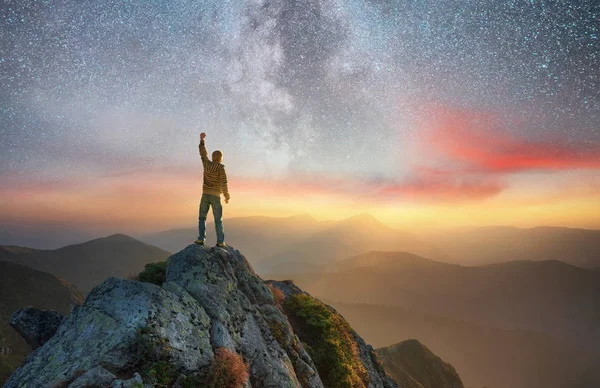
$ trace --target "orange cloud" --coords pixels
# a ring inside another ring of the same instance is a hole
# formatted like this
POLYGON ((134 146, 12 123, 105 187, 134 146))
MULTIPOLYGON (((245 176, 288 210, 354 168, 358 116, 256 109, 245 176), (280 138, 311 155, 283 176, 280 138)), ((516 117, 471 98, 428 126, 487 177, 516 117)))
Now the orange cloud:
POLYGON ((240 177, 231 180, 233 189, 245 192, 280 197, 306 198, 312 196, 328 196, 332 199, 342 197, 360 201, 364 199, 390 201, 401 199, 413 200, 426 202, 433 201, 458 201, 487 198, 495 195, 502 191, 505 186, 499 181, 485 180, 475 177, 458 178, 453 174, 449 172, 431 170, 424 167, 418 167, 416 173, 404 179, 373 179, 357 177, 336 178, 319 175, 307 175, 291 177, 281 180, 247 179, 240 177))
POLYGON ((396 198, 400 197, 419 200, 446 201, 480 200, 492 197, 498 194, 505 189, 506 185, 498 179, 483 178, 478 176, 460 176, 448 171, 434 169, 430 169, 425 167, 417 167, 411 177, 400 183, 389 185, 381 190, 381 194, 387 197, 396 198))

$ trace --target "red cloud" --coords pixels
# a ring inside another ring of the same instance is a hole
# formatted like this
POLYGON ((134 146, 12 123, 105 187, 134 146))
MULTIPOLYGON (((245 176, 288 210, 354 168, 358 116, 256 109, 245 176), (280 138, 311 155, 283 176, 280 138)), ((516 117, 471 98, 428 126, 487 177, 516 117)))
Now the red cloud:
POLYGON ((411 176, 404 180, 398 183, 388 185, 381 190, 381 194, 388 196, 392 196, 434 201, 439 200, 459 201, 464 200, 485 199, 496 195, 505 189, 505 185, 501 180, 496 177, 488 177, 477 174, 463 174, 437 168, 422 167, 415 167, 411 176))
POLYGON ((536 141, 518 138, 510 133, 502 124, 498 116, 493 114, 475 111, 437 108, 433 111, 424 122, 424 128, 421 128, 421 145, 424 149, 434 153, 431 157, 445 160, 463 173, 471 172, 492 173, 508 173, 529 170, 558 170, 582 168, 600 169, 600 145, 578 144, 574 145, 564 140, 558 139, 551 141, 536 141))

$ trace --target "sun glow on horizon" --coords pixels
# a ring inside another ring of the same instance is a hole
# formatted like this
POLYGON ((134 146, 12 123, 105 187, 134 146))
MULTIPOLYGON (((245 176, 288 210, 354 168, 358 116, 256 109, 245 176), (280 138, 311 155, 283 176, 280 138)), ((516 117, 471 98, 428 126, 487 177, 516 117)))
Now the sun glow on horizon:
MULTIPOLYGON (((554 195, 541 196, 537 190, 522 191, 512 190, 490 198, 466 201, 427 201, 423 199, 397 198, 379 198, 375 195, 323 190, 322 186, 311 189, 310 185, 297 186, 293 183, 285 183, 277 187, 278 181, 254 181, 250 184, 237 182, 235 177, 230 177, 231 202, 224 206, 226 218, 254 216, 284 217, 307 213, 319 220, 340 220, 362 213, 369 213, 386 225, 407 231, 434 228, 473 226, 506 225, 518 227, 559 226, 600 229, 600 204, 596 188, 557 191, 554 195)), ((145 233, 186 226, 190 227, 196 225, 198 204, 201 193, 201 180, 185 175, 159 173, 106 178, 67 185, 60 183, 52 186, 3 188, 0 195, 3 199, 0 205, 3 221, 17 223, 61 223, 91 230, 109 233, 114 232, 145 233)))

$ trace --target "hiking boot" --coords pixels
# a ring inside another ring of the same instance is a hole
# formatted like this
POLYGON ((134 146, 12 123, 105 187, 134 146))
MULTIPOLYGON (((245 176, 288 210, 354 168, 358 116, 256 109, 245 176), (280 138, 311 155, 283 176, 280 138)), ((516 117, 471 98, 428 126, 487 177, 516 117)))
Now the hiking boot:
POLYGON ((225 245, 224 241, 223 243, 217 243, 216 247, 217 245, 217 247, 226 248, 228 247, 226 243, 225 245))
POLYGON ((200 240, 198 239, 193 242, 197 245, 202 245, 203 247, 204 243, 204 240, 200 240))

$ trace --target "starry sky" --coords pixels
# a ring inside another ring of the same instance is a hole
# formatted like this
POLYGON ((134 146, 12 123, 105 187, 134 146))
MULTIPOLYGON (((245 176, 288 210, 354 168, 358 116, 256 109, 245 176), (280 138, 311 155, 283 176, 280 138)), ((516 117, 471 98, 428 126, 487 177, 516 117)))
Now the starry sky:
POLYGON ((195 222, 203 175, 197 149, 199 132, 206 132, 208 149, 222 149, 233 199, 226 209, 226 217, 255 214, 280 215, 308 212, 319 218, 340 218, 367 211, 388 223, 404 227, 485 224, 537 225, 546 224, 600 228, 600 6, 596 1, 398 0, 321 0, 25 1, 4 0, 0 6, 0 214, 4 225, 55 224, 104 230, 153 230, 195 222))

